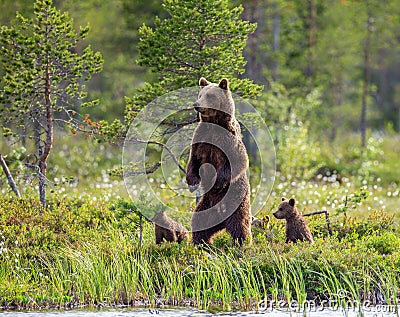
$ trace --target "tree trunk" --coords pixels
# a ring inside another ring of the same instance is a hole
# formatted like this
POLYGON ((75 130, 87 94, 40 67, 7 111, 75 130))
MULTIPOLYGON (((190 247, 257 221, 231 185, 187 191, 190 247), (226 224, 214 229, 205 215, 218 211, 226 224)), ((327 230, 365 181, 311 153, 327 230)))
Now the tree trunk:
MULTIPOLYGON (((258 81, 259 75, 259 70, 257 66, 258 41, 258 35, 257 28, 254 33, 249 36, 250 38, 250 57, 250 64, 252 79, 258 81)), ((252 3, 251 7, 251 11, 250 18, 251 16, 254 20, 250 22, 255 22, 257 19, 256 14, 257 4, 257 0, 253 0, 252 3)))
POLYGON ((7 178, 9 184, 12 190, 15 194, 17 197, 21 197, 21 196, 13 178, 11 174, 5 161, 3 156, 0 153, 0 163, 7 178))
POLYGON ((342 80, 341 76, 337 76, 335 80, 334 81, 332 89, 333 99, 333 110, 334 112, 332 118, 332 124, 331 133, 330 137, 332 141, 335 140, 337 133, 337 127, 341 125, 341 122, 338 122, 338 119, 336 114, 338 111, 337 107, 338 108, 341 106, 342 102, 342 97, 341 99, 342 93, 342 80))
POLYGON ((309 0, 309 33, 308 54, 307 75, 307 77, 312 77, 314 73, 314 56, 313 52, 315 44, 316 30, 316 8, 314 0, 309 0))
POLYGON ((262 31, 263 18, 258 15, 262 13, 259 6, 258 0, 251 0, 243 3, 244 9, 244 18, 252 23, 257 22, 258 24, 257 28, 254 33, 248 35, 248 49, 244 53, 247 61, 246 68, 246 76, 257 82, 261 82, 262 78, 260 60, 260 51, 259 47, 260 41, 260 35, 262 31))
POLYGON ((41 128, 42 126, 40 122, 40 117, 36 117, 34 120, 34 135, 35 145, 39 160, 38 159, 37 165, 35 165, 29 166, 36 169, 38 174, 39 184, 39 196, 43 207, 45 207, 46 198, 45 195, 45 178, 41 177, 43 176, 41 171, 41 169, 42 171, 40 158, 43 156, 43 146, 41 137, 42 133, 41 128))
POLYGON ((275 82, 278 78, 279 70, 278 54, 280 47, 280 22, 279 5, 276 1, 273 6, 274 13, 273 14, 273 46, 274 60, 272 68, 272 77, 275 82))
POLYGON ((361 145, 363 149, 366 147, 366 142, 367 120, 366 121, 367 113, 367 102, 369 89, 370 75, 370 56, 371 36, 372 18, 370 13, 368 9, 367 16, 367 29, 364 48, 364 70, 363 81, 362 98, 361 121, 360 127, 361 133, 361 145))
POLYGON ((50 68, 49 64, 46 65, 45 82, 45 97, 46 119, 46 124, 45 133, 46 137, 43 152, 39 159, 39 172, 40 170, 39 179, 39 190, 40 200, 42 204, 43 208, 46 208, 46 186, 47 160, 53 145, 54 135, 54 124, 53 111, 50 96, 51 89, 50 68))
MULTIPOLYGON (((46 176, 47 172, 47 160, 53 145, 54 135, 54 122, 52 105, 51 100, 51 83, 50 64, 49 60, 50 56, 48 54, 46 58, 45 73, 44 100, 46 113, 45 118, 45 128, 44 126, 45 140, 44 145, 42 153, 39 153, 39 160, 38 164, 39 168, 39 192, 40 200, 44 209, 46 208, 46 184, 47 180, 46 176)), ((49 30, 46 30, 46 37, 48 34, 49 30)))

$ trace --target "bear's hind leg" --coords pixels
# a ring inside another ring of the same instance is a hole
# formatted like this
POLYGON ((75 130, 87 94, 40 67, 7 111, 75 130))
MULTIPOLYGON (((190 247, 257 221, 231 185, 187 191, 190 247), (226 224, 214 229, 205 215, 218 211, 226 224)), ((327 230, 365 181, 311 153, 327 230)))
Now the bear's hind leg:
POLYGON ((193 244, 198 245, 204 244, 209 245, 213 244, 212 243, 212 239, 215 234, 225 228, 223 224, 219 224, 215 226, 214 227, 199 231, 194 231, 192 235, 192 240, 193 244))
POLYGON ((225 227, 223 215, 220 210, 221 206, 218 203, 218 199, 208 193, 207 193, 202 196, 192 216, 191 222, 192 224, 192 240, 193 244, 197 245, 202 244, 212 244, 212 237, 218 232, 224 229, 225 227))
POLYGON ((234 241, 239 243, 240 247, 247 238, 251 238, 251 222, 250 203, 245 199, 239 206, 236 210, 226 221, 226 230, 231 236, 234 241))

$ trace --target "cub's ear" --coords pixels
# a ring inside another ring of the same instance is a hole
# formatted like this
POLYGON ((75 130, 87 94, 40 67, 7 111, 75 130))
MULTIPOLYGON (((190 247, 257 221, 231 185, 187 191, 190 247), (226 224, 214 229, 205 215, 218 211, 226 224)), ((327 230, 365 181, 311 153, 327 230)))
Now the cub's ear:
POLYGON ((294 198, 292 198, 289 200, 289 204, 293 207, 294 207, 296 202, 294 198))
POLYGON ((209 83, 204 77, 201 77, 199 81, 199 85, 200 87, 204 87, 210 84, 209 83))
POLYGON ((282 201, 285 201, 287 199, 284 197, 282 197, 282 201))
POLYGON ((219 87, 222 89, 227 90, 229 89, 228 86, 229 83, 227 79, 225 78, 223 78, 219 83, 219 87))

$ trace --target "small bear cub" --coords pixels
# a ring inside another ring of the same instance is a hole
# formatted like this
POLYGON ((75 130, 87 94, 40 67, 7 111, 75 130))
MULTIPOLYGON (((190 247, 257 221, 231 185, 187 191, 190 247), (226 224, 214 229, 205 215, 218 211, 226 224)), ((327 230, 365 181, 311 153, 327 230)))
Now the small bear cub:
POLYGON ((291 242, 297 243, 297 240, 302 241, 307 241, 313 244, 313 238, 309 228, 308 227, 305 218, 301 214, 296 207, 296 202, 294 198, 288 200, 283 197, 277 211, 273 213, 274 217, 278 219, 286 219, 286 243, 291 242))
POLYGON ((151 220, 155 226, 155 230, 156 244, 161 244, 164 240, 168 242, 177 242, 179 243, 188 238, 188 230, 182 225, 176 221, 167 216, 164 211, 154 215, 154 216, 151 220))

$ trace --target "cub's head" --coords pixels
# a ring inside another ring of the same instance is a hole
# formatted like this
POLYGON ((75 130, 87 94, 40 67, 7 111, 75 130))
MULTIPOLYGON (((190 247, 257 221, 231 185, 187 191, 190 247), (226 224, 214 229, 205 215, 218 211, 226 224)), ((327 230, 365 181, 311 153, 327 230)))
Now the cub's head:
POLYGON ((292 217, 297 215, 298 212, 295 206, 296 202, 294 198, 292 198, 288 200, 287 199, 283 197, 281 203, 278 208, 273 214, 277 219, 288 219, 292 217))
POLYGON ((201 89, 198 95, 198 99, 194 105, 195 110, 199 113, 201 120, 211 122, 230 121, 234 114, 235 108, 233 99, 228 84, 229 86, 228 80, 224 78, 218 84, 209 82, 204 78, 202 77, 199 82, 201 89))

